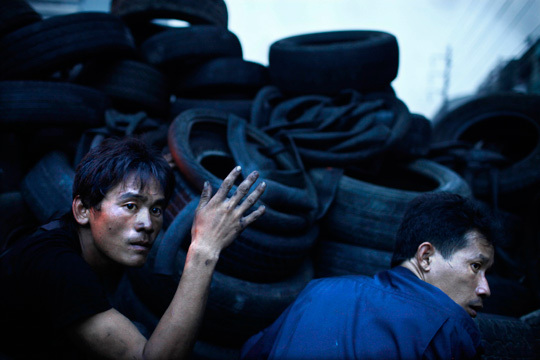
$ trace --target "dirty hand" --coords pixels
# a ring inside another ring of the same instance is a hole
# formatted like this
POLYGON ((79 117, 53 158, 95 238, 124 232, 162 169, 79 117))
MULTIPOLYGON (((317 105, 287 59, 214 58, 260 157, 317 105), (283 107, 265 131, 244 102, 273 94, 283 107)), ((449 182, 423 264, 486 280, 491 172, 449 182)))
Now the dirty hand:
POLYGON ((259 176, 258 172, 252 172, 237 188, 236 192, 228 199, 227 196, 235 181, 241 172, 241 168, 238 166, 229 173, 216 193, 213 197, 211 197, 212 189, 208 182, 206 182, 202 192, 200 201, 195 213, 195 217, 191 231, 192 237, 192 243, 214 252, 218 256, 222 249, 230 245, 240 232, 262 215, 265 211, 265 207, 261 205, 258 209, 245 216, 244 214, 260 197, 265 190, 266 184, 262 182, 247 196, 243 202, 240 201, 249 193, 252 186, 259 176))

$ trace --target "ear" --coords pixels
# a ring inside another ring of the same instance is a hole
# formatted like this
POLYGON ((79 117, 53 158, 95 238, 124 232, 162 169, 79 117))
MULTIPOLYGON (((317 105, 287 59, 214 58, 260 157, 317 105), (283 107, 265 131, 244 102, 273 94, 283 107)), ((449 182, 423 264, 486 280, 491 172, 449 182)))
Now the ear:
POLYGON ((77 195, 73 201, 72 204, 72 211, 75 219, 79 225, 87 225, 89 221, 89 219, 90 209, 86 208, 83 204, 81 198, 77 195))
POLYGON ((416 253, 415 258, 421 270, 428 273, 431 269, 431 262, 432 258, 435 253, 435 249, 433 245, 429 242, 423 242, 418 248, 416 253))

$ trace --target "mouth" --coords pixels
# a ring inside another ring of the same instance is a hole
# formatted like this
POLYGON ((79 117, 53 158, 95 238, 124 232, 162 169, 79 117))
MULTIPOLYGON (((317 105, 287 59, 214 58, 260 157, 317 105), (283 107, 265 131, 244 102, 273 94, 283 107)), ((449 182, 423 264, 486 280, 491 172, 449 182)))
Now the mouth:
POLYGON ((473 318, 476 317, 478 312, 482 310, 483 306, 480 304, 476 305, 469 305, 469 313, 473 318))
POLYGON ((129 246, 136 251, 147 252, 151 249, 152 245, 152 243, 148 241, 137 241, 129 243, 129 246))

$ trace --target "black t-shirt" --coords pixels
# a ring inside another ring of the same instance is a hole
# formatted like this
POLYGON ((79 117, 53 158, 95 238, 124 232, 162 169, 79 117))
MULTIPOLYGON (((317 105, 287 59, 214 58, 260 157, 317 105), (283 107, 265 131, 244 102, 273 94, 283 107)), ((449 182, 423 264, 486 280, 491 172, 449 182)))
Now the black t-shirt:
POLYGON ((69 325, 111 308, 106 292, 97 275, 82 258, 78 235, 70 225, 63 222, 61 226, 48 230, 40 230, 28 238, 19 240, 5 253, 0 258, 0 325, 2 333, 0 337, 0 353, 16 354, 18 358, 50 358, 59 359, 72 357, 75 348, 68 340, 66 330, 69 325))

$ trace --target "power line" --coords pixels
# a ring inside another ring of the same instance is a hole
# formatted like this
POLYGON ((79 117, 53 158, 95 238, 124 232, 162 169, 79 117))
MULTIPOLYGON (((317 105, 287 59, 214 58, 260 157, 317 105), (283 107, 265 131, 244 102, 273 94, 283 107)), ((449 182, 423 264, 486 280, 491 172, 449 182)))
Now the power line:
MULTIPOLYGON (((525 4, 514 18, 506 27, 501 34, 507 34, 509 29, 515 26, 516 23, 522 19, 533 4, 535 0, 527 0, 529 1, 525 4)), ((473 66, 470 67, 468 74, 469 75, 476 73, 479 63, 485 57, 477 56, 473 66)), ((492 54, 498 45, 499 47, 501 43, 496 37, 494 40, 488 50, 483 54, 492 54)))

